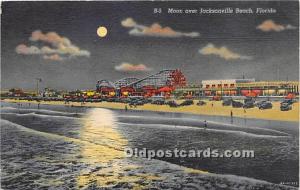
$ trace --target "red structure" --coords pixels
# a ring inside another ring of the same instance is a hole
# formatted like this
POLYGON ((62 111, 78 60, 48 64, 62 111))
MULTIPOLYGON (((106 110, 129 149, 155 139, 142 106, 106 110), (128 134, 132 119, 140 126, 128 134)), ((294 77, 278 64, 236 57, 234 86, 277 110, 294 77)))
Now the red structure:
POLYGON ((151 97, 156 95, 157 94, 157 90, 154 86, 150 85, 148 86, 143 86, 142 88, 144 93, 144 97, 151 97))
POLYGON ((296 97, 294 93, 290 93, 284 98, 287 99, 295 99, 296 97))
POLYGON ((179 69, 175 69, 177 70, 172 71, 170 75, 171 79, 171 86, 174 87, 181 87, 186 86, 187 83, 186 78, 183 74, 179 69))

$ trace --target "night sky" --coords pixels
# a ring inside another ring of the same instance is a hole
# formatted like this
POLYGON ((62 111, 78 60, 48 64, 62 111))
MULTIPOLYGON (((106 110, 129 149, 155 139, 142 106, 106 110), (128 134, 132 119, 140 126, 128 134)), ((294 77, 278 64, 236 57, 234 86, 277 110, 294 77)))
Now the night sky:
POLYGON ((280 2, 275 2, 2 2, 1 35, 1 81, 2 89, 17 87, 27 89, 35 89, 35 77, 43 78, 41 86, 64 90, 79 89, 93 89, 98 80, 107 79, 112 81, 129 76, 142 77, 163 69, 181 69, 190 83, 198 83, 202 80, 213 79, 241 78, 244 72, 245 77, 260 80, 298 80, 299 69, 298 8, 298 2, 280 2), (204 8, 251 8, 255 11, 257 7, 277 9, 277 13, 269 14, 167 14, 167 8, 195 9, 204 8), (106 37, 100 38, 96 33, 98 26, 105 26, 108 32, 106 37), (163 12, 159 14, 153 14, 153 8, 161 8, 163 12))

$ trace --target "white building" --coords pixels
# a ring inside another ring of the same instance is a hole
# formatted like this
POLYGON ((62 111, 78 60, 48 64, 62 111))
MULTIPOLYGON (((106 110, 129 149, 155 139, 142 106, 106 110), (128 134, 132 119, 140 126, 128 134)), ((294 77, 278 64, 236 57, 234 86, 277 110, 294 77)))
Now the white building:
POLYGON ((203 80, 202 83, 202 87, 205 88, 209 89, 210 88, 232 88, 236 87, 236 84, 239 83, 255 82, 255 79, 221 79, 219 80, 203 80))

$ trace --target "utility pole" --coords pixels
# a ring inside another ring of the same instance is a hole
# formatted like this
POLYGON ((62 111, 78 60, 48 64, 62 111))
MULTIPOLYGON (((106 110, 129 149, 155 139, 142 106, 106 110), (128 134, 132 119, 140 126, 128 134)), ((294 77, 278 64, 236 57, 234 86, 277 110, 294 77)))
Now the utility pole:
POLYGON ((223 89, 222 84, 223 86, 222 81, 220 81, 221 87, 221 99, 223 99, 223 89))
POLYGON ((39 83, 43 81, 42 80, 41 78, 36 78, 36 92, 38 97, 39 93, 39 83))
POLYGON ((277 63, 277 81, 279 81, 279 63, 277 63))

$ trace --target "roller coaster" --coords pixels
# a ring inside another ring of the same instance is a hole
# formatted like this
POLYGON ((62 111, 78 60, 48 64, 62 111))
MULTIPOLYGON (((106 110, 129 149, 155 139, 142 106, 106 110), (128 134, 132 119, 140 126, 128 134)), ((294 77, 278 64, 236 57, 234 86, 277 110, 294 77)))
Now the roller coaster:
POLYGON ((160 95, 169 96, 171 92, 175 90, 178 87, 184 87, 187 83, 186 78, 183 74, 179 69, 165 69, 141 79, 133 77, 124 78, 116 81, 113 83, 109 81, 105 80, 98 81, 97 86, 97 91, 103 95, 107 95, 130 96, 143 96, 150 97, 156 95, 160 95))
POLYGON ((128 77, 126 78, 125 78, 115 81, 114 84, 117 89, 120 89, 121 87, 128 86, 128 85, 137 81, 141 79, 139 79, 134 77, 128 77))

